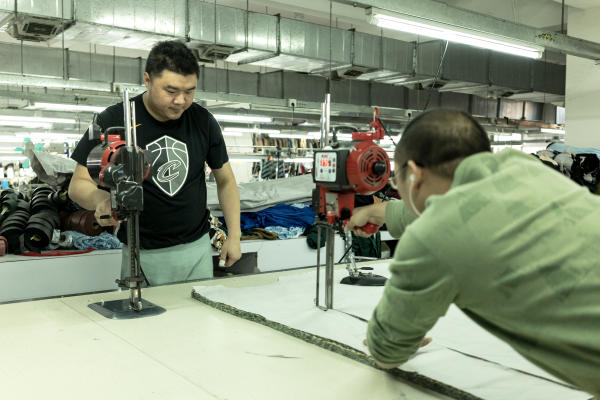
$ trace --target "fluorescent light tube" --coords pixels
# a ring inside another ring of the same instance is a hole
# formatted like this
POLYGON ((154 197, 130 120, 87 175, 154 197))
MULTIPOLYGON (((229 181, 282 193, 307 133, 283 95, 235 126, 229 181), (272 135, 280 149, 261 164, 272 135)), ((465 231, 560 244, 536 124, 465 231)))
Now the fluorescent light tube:
POLYGON ((486 33, 452 26, 441 23, 420 18, 393 13, 372 8, 369 22, 380 27, 405 32, 428 37, 440 39, 509 54, 535 59, 540 59, 544 49, 540 46, 490 33, 486 33))
POLYGON ((296 158, 285 158, 283 161, 287 163, 306 163, 313 162, 314 159, 313 158, 305 157, 298 157, 296 158))
POLYGON ((232 136, 237 136, 239 135, 234 135, 237 133, 251 133, 268 134, 270 135, 275 134, 279 134, 280 130, 273 129, 251 128, 226 127, 223 131, 224 134, 233 134, 232 136))
POLYGON ((75 119, 56 118, 42 117, 15 116, 9 115, 0 115, 0 121, 30 122, 53 123, 73 124, 77 122, 75 119))
POLYGON ((25 128, 32 128, 49 129, 53 128, 51 123, 24 121, 6 121, 0 120, 0 126, 20 127, 25 128))
POLYGON ((261 161, 260 159, 248 158, 230 158, 229 161, 233 163, 247 163, 251 162, 252 163, 261 161))
POLYGON ((36 102, 31 106, 26 107, 26 109, 37 109, 55 111, 60 111, 99 112, 105 111, 106 107, 85 105, 69 104, 47 103, 36 102))
POLYGON ((300 139, 309 139, 308 135, 304 134, 286 133, 275 133, 273 134, 269 134, 270 139, 271 138, 281 138, 300 139))
POLYGON ((22 161, 24 160, 28 158, 25 156, 20 156, 14 155, 16 156, 0 156, 0 161, 22 161))
POLYGON ((271 123, 273 118, 267 117, 248 115, 237 115, 217 114, 213 114, 214 118, 219 121, 234 122, 262 123, 271 123))
POLYGON ((61 134, 49 133, 34 133, 27 135, 23 135, 19 134, 18 137, 22 139, 28 138, 34 141, 76 141, 81 139, 82 135, 61 134))
POLYGON ((21 143, 23 142, 23 138, 12 136, 0 135, 0 143, 21 143))
POLYGON ((559 134, 565 134, 565 130, 561 129, 555 129, 545 128, 541 128, 540 131, 542 133, 559 134))

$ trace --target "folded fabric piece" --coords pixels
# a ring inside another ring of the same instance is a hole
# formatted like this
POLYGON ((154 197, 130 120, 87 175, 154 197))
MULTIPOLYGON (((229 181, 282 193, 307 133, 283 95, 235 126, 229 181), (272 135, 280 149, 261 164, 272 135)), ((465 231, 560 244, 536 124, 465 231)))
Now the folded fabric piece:
POLYGON ((209 236, 212 247, 218 251, 220 251, 223 245, 227 239, 227 233, 222 229, 223 225, 220 220, 216 217, 212 216, 210 212, 209 213, 208 218, 210 226, 209 229, 209 236))
POLYGON ((65 231, 64 234, 69 235, 72 239, 74 247, 78 249, 89 249, 89 248, 102 250, 103 249, 118 249, 122 248, 122 244, 117 237, 111 234, 104 232, 97 236, 88 236, 78 232, 74 231, 65 231))
MULTIPOLYGON (((312 190, 315 186, 311 174, 288 178, 255 182, 243 183, 238 185, 241 211, 246 212, 255 212, 280 203, 292 203, 300 201, 309 201, 312 197, 312 190)), ((218 200, 217 192, 215 183, 207 182, 207 206, 214 215, 222 215, 220 204, 218 200)))
POLYGON ((600 160, 600 148, 587 148, 571 146, 565 144, 559 143, 552 143, 547 146, 547 149, 561 153, 567 151, 576 154, 586 153, 591 154, 595 154, 600 160))
POLYGON ((270 232, 263 228, 253 228, 248 230, 243 230, 242 233, 241 240, 257 240, 261 239, 266 240, 274 240, 278 239, 278 235, 274 232, 270 232))
POLYGON ((564 152, 559 154, 555 156, 554 161, 556 161, 558 164, 561 172, 566 175, 566 176, 571 177, 571 169, 574 162, 574 158, 572 154, 567 152, 564 152))
POLYGON ((302 235, 305 231, 305 227, 292 227, 274 226, 270 226, 265 228, 267 231, 276 233, 279 239, 289 239, 296 238, 302 235))
POLYGON ((241 229, 245 230, 257 227, 279 226, 284 227, 305 227, 314 223, 315 214, 310 207, 299 208, 284 204, 280 204, 254 213, 247 213, 245 212, 241 214, 241 229))

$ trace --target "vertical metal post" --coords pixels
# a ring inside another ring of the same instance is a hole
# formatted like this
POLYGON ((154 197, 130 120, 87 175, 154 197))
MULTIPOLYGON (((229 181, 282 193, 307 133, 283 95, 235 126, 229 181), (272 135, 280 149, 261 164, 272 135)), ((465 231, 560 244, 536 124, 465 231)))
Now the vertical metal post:
POLYGON ((326 130, 325 125, 326 127, 325 118, 325 114, 326 116, 325 109, 325 102, 321 103, 321 109, 320 130, 320 137, 319 148, 323 149, 326 146, 325 142, 326 138, 326 130))
MULTIPOLYGON (((138 247, 139 241, 139 217, 138 213, 132 213, 127 220, 127 225, 128 245, 130 252, 129 256, 130 268, 130 279, 129 283, 130 293, 130 307, 135 310, 141 311, 142 307, 141 294, 141 282, 132 279, 140 275, 138 247)), ((131 148, 137 141, 132 132, 135 128, 135 117, 135 104, 129 100, 129 94, 127 90, 124 90, 123 95, 124 119, 126 146, 131 150, 126 156, 129 157, 128 164, 130 168, 136 168, 133 164, 133 153, 134 149, 131 148)))
POLYGON ((331 109, 330 111, 331 105, 331 97, 330 93, 327 93, 325 99, 325 138, 324 143, 325 141, 325 147, 329 145, 330 123, 331 109))
POLYGON ((326 309, 333 309, 333 284, 334 262, 334 230, 329 226, 326 230, 326 261, 325 284, 325 303, 326 309))
POLYGON ((123 90, 123 98, 124 118, 125 136, 126 146, 132 146, 131 121, 131 108, 129 98, 129 94, 127 90, 123 90))
POLYGON ((136 121, 135 102, 131 102, 131 108, 132 128, 132 145, 137 148, 137 140, 136 121))
POLYGON ((315 306, 320 307, 319 299, 320 295, 320 268, 321 262, 320 257, 321 251, 320 247, 321 237, 321 227, 318 223, 317 226, 317 250, 316 281, 316 289, 315 306))

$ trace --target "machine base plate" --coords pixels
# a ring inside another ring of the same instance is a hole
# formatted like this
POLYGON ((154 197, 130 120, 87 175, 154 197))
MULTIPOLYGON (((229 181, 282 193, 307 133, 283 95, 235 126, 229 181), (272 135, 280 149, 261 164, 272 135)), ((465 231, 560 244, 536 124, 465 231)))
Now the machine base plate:
POLYGON ((164 308, 157 305, 142 298, 142 311, 135 311, 129 307, 129 299, 121 299, 119 300, 114 300, 89 304, 88 307, 109 319, 132 319, 146 317, 161 314, 166 311, 164 308))
POLYGON ((381 286, 385 285, 387 278, 379 275, 361 275, 357 277, 348 276, 342 279, 340 283, 344 284, 362 286, 381 286))

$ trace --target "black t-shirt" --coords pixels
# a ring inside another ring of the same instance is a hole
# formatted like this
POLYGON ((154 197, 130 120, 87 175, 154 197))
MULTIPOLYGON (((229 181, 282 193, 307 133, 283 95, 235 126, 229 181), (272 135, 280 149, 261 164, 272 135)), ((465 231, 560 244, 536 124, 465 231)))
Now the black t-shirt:
MULTIPOLYGON (((136 111, 137 133, 137 144, 148 153, 152 163, 151 173, 143 183, 144 193, 144 209, 140 217, 140 248, 149 249, 162 248, 194 241, 206 233, 209 229, 206 204, 205 163, 212 169, 220 169, 228 158, 222 134, 218 124, 210 112, 194 102, 179 119, 160 122, 153 118, 145 108, 141 95, 134 97, 136 111)), ((103 130, 113 126, 124 126, 123 104, 119 103, 108 108, 99 115, 98 122, 103 130)), ((86 166, 89 153, 101 141, 97 140, 90 141, 86 132, 72 154, 72 158, 80 164, 86 166)), ((119 234, 119 239, 126 243, 126 224, 122 224, 119 234)))

